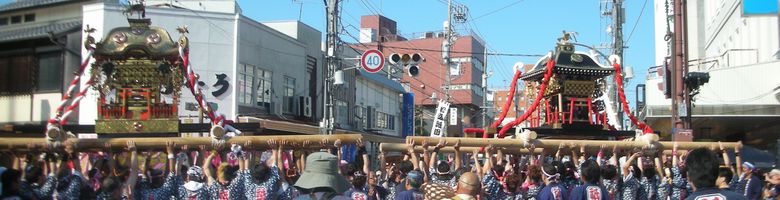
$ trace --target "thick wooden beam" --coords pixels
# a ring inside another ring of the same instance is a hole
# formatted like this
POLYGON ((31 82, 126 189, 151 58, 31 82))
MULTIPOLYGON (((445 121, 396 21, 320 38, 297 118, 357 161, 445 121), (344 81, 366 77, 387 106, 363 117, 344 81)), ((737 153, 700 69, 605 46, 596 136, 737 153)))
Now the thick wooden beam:
MULTIPOLYGON (((384 143, 380 145, 381 151, 386 152, 407 152, 407 147, 405 144, 389 143, 384 143)), ((513 148, 502 148, 502 152, 509 154, 527 154, 529 150, 519 147, 513 148)), ((465 154, 467 153, 471 153, 475 150, 481 150, 481 147, 461 147, 461 153, 465 154)), ((454 153, 454 148, 450 146, 440 149, 440 152, 445 153, 454 153)), ((422 153, 423 151, 422 147, 418 146, 415 146, 415 153, 422 153)), ((672 155, 672 150, 664 150, 662 153, 665 155, 672 155)), ((538 148, 533 152, 538 155, 545 150, 538 148)), ((547 151, 548 155, 553 155, 558 148, 547 151)), ((571 155, 570 151, 564 151, 561 155, 571 155)), ((610 148, 604 150, 611 156, 610 148)), ((680 150, 679 154, 681 155, 688 150, 680 150)), ((595 155, 596 151, 589 151, 590 155, 595 155)), ((429 150, 432 151, 432 147, 429 147, 429 150)))
MULTIPOLYGON (((213 142, 212 138, 202 137, 173 137, 171 138, 114 138, 92 139, 70 139, 70 141, 75 142, 77 148, 81 151, 96 151, 103 150, 106 144, 110 144, 114 150, 123 149, 128 141, 135 141, 137 148, 141 150, 160 150, 165 148, 166 142, 171 141, 175 142, 177 150, 183 145, 188 145, 192 150, 201 145, 206 145, 210 150, 213 142)), ((336 135, 307 135, 285 136, 239 136, 228 139, 225 143, 227 148, 232 143, 243 145, 247 141, 251 141, 254 149, 268 149, 268 140, 287 141, 289 146, 299 148, 312 149, 325 148, 319 144, 324 139, 328 140, 329 149, 336 140, 340 139, 343 144, 353 144, 363 137, 359 134, 338 134, 336 135), (310 145, 302 146, 304 141, 309 141, 310 145)), ((0 142, 0 150, 28 151, 27 144, 33 144, 40 147, 47 142, 42 138, 3 138, 0 142)))
MULTIPOLYGON (((447 146, 452 146, 459 140, 462 147, 484 147, 490 144, 496 147, 515 148, 524 146, 524 142, 519 139, 502 139, 490 138, 486 139, 480 138, 466 138, 446 137, 438 138, 432 137, 410 136, 407 141, 412 140, 417 145, 421 145, 425 140, 430 145, 434 145, 442 139, 447 142, 447 146)), ((585 145, 589 151, 605 145, 609 148, 615 146, 619 149, 640 149, 649 145, 645 142, 641 141, 617 141, 595 140, 567 140, 545 139, 533 140, 534 145, 539 148, 557 148, 562 144, 566 145, 573 144, 578 146, 585 145)), ((689 150, 703 147, 705 148, 718 147, 718 142, 678 142, 678 150, 689 150)), ((737 142, 723 142, 724 147, 728 149, 741 148, 741 143, 737 142)), ((662 141, 660 149, 672 149, 674 142, 662 141)))

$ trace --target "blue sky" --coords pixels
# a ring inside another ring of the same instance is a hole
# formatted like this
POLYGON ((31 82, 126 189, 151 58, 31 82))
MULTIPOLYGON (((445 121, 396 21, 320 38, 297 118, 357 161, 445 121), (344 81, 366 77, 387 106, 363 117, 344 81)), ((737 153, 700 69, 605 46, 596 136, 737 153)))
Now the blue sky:
MULTIPOLYGON (((601 18, 599 0, 457 0, 456 2, 466 5, 469 9, 471 23, 456 25, 456 29, 472 29, 484 38, 491 51, 505 53, 544 54, 554 48, 554 43, 563 30, 578 32, 578 42, 596 46, 609 44, 611 36, 607 35, 605 31, 609 21, 601 18)), ((358 27, 360 16, 379 13, 398 22, 398 29, 402 35, 421 32, 442 30, 442 22, 446 20, 447 14, 446 0, 346 0, 344 4, 342 18, 345 27, 350 25, 358 27)), ((624 4, 626 15, 623 34, 627 38, 636 23, 636 29, 626 45, 630 47, 625 50, 625 65, 633 66, 636 76, 626 88, 627 96, 632 99, 636 83, 644 83, 646 69, 654 64, 653 27, 653 0, 627 0, 624 4), (644 12, 637 23, 637 18, 645 2, 644 12)), ((268 1, 238 0, 244 15, 259 21, 268 21, 297 19, 324 32, 325 28, 325 8, 322 0, 274 0, 268 1)), ((539 57, 490 56, 488 60, 488 68, 493 71, 493 75, 489 80, 489 87, 507 87, 512 75, 512 65, 516 62, 535 63, 539 57)), ((349 27, 345 29, 356 38, 359 34, 356 29, 349 27)), ((355 41, 348 36, 342 36, 343 40, 355 41)))
MULTIPOLYGON (((554 48, 554 43, 563 30, 578 32, 578 42, 595 46, 608 45, 612 37, 607 35, 605 30, 610 21, 600 17, 600 0, 459 0, 454 1, 469 7, 470 22, 456 25, 456 30, 473 30, 485 40, 490 51, 503 53, 544 54, 554 48)), ((359 36, 357 29, 348 26, 359 27, 360 16, 379 13, 398 22, 398 29, 403 36, 410 37, 411 33, 442 30, 442 22, 446 20, 447 14, 446 0, 344 0, 343 5, 342 23, 352 36, 359 36)), ((624 4, 626 15, 624 30, 627 48, 624 54, 625 65, 634 67, 635 77, 626 88, 629 99, 633 99, 635 84, 644 82, 647 67, 654 65, 653 26, 653 0, 627 0, 624 4), (641 18, 637 18, 645 3, 641 18)), ((297 19, 324 32, 325 28, 325 8, 322 0, 238 0, 244 15, 259 21, 269 21, 297 19)), ((494 71, 488 82, 490 88, 507 88, 512 76, 512 65, 519 61, 526 63, 535 63, 539 58, 533 57, 489 56, 488 61, 488 69, 494 71)), ((346 34, 342 40, 355 41, 346 34)), ((0 0, 1 5, 11 0, 0 0)))

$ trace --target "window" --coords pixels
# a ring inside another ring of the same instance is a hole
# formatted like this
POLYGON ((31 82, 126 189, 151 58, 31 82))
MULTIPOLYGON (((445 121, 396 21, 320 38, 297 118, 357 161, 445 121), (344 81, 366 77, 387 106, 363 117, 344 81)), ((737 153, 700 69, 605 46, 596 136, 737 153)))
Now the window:
POLYGON ((11 19, 11 24, 17 24, 22 22, 22 16, 20 15, 16 15, 18 16, 12 16, 11 19))
POLYGON ((359 106, 355 108, 355 121, 358 122, 359 122, 359 127, 363 129, 367 129, 368 127, 367 122, 367 118, 366 113, 367 109, 363 107, 359 106))
POLYGON ((272 81, 272 72, 257 68, 255 71, 256 76, 255 79, 255 84, 257 84, 256 89, 256 105, 259 106, 266 107, 270 108, 272 89, 271 85, 272 81))
POLYGON ((0 26, 3 26, 8 25, 9 21, 10 20, 6 17, 2 17, 4 18, 0 18, 0 26))
POLYGON ((334 100, 335 105, 336 105, 334 114, 336 123, 340 124, 342 128, 343 127, 349 124, 349 115, 348 104, 346 101, 338 100, 334 100))
POLYGON ((239 73, 238 80, 238 103, 246 105, 252 105, 252 99, 253 95, 252 94, 253 90, 252 89, 254 78, 254 66, 250 65, 240 65, 238 72, 239 73))
POLYGON ((61 56, 59 53, 46 53, 38 56, 38 61, 37 82, 36 86, 38 91, 42 92, 49 91, 58 91, 62 85, 62 68, 63 68, 61 56))
POLYGON ((24 21, 27 22, 31 22, 35 21, 35 14, 31 13, 32 14, 28 14, 24 15, 24 21))
POLYGON ((380 112, 376 112, 376 119, 375 124, 376 128, 378 128, 390 130, 395 130, 395 116, 393 115, 388 114, 380 112))
POLYGON ((0 57, 0 78, 0 89, 0 94, 6 95, 9 94, 18 94, 31 93, 33 86, 33 74, 32 70, 34 66, 34 60, 33 56, 17 56, 15 57, 0 57))
POLYGON ((285 81, 284 82, 284 105, 283 109, 284 113, 293 113, 295 110, 295 104, 294 100, 295 94, 295 78, 293 78, 288 76, 284 76, 285 81))

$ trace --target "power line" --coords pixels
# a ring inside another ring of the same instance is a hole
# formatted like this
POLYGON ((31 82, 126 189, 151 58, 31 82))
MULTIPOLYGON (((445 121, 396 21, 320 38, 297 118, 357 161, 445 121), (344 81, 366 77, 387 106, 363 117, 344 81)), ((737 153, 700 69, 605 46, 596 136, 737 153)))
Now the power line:
MULTIPOLYGON (((450 51, 450 53, 474 54, 479 55, 487 55, 500 56, 521 57, 541 57, 546 55, 536 54, 532 54, 510 53, 490 52, 484 53, 486 52, 472 52, 454 51, 450 51)), ((410 50, 422 51, 431 52, 443 52, 442 50, 432 49, 415 48, 386 45, 384 44, 381 46, 386 47, 399 49, 410 50)), ((378 46, 378 44, 375 44, 371 43, 367 45, 374 46, 378 46)))
POLYGON ((360 1, 363 6, 364 7, 370 12, 375 15, 378 15, 379 13, 373 6, 366 2, 366 0, 360 0, 360 1))
POLYGON ((631 38, 642 16, 644 11, 647 4, 647 0, 645 0, 638 16, 627 39, 626 42, 627 44, 631 39, 631 38))
POLYGON ((510 7, 520 3, 524 0, 520 0, 513 3, 507 5, 495 10, 489 12, 479 16, 475 18, 472 18, 471 21, 475 21, 480 18, 493 14, 510 7))

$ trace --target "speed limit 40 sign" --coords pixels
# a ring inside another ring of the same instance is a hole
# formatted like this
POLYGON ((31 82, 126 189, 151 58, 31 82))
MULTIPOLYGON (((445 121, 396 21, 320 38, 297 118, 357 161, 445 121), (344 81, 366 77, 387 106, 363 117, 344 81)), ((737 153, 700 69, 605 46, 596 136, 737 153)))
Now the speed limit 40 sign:
POLYGON ((373 49, 365 51, 362 55, 360 60, 361 64, 361 65, 365 71, 372 73, 374 73, 378 72, 383 68, 385 61, 384 55, 379 51, 374 49, 373 49))

